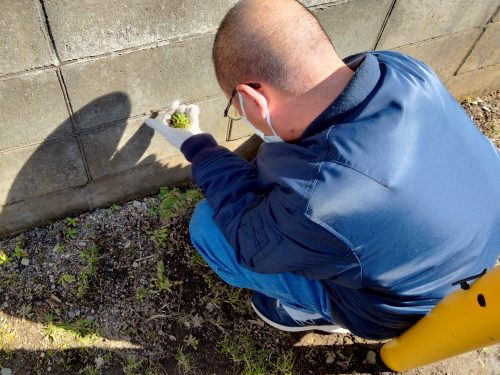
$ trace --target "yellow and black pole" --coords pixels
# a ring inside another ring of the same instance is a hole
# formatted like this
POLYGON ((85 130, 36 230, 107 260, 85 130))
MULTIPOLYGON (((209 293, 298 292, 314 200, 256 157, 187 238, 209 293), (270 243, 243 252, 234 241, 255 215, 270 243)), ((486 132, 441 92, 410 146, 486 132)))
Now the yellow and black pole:
POLYGON ((398 337, 385 344, 381 349, 381 357, 386 366, 395 371, 404 371, 435 362, 470 351, 495 344, 500 342, 500 266, 480 276, 470 287, 466 280, 461 281, 462 288, 448 295, 415 325, 398 337))

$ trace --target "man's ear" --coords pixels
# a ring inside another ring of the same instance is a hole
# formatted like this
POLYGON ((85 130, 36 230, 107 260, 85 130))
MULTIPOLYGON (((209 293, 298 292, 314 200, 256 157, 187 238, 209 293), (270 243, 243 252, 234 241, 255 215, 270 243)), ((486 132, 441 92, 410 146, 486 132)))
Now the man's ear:
POLYGON ((240 84, 236 86, 236 89, 243 97, 246 112, 256 114, 261 118, 265 120, 267 116, 268 112, 268 108, 267 101, 263 94, 258 91, 250 86, 245 84, 240 84))

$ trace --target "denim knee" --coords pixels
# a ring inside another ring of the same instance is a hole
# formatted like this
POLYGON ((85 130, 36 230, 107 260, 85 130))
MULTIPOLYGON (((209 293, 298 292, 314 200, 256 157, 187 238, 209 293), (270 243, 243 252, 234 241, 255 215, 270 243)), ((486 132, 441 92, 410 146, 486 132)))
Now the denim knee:
POLYGON ((234 286, 239 286, 241 277, 239 271, 240 267, 237 262, 234 250, 226 240, 224 236, 215 223, 212 217, 214 212, 207 200, 202 200, 198 205, 190 221, 190 235, 192 243, 197 250, 204 258, 212 269, 226 282, 234 286))

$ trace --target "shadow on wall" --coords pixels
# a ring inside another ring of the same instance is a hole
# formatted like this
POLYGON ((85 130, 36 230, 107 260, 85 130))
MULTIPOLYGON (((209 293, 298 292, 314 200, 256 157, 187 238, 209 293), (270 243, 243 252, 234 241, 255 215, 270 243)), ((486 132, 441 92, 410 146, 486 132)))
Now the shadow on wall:
MULTIPOLYGON (((71 213, 85 211, 105 204, 105 200, 129 198, 121 195, 120 188, 105 181, 113 176, 100 176, 99 166, 105 167, 111 164, 128 166, 136 169, 153 164, 157 161, 153 154, 141 160, 150 143, 155 132, 143 123, 125 145, 118 147, 126 128, 122 122, 102 127, 113 131, 92 131, 92 138, 87 142, 94 142, 95 151, 99 154, 97 164, 86 173, 76 136, 61 136, 61 130, 73 128, 69 117, 51 133, 26 160, 15 177, 7 175, 7 181, 10 176, 13 181, 2 201, 3 206, 0 212, 0 239, 22 228, 26 228, 44 222, 46 217, 63 217, 71 213), (102 133, 105 139, 97 138, 102 133), (117 190, 114 194, 112 188, 117 190)), ((131 112, 131 104, 128 95, 122 92, 114 92, 94 100, 74 114, 76 124, 98 119, 102 110, 112 108, 117 117, 126 121, 131 112)), ((7 161, 7 165, 17 165, 24 156, 22 150, 11 152, 13 159, 7 161)), ((126 171, 122 171, 121 181, 129 188, 123 191, 133 191, 135 187, 131 181, 132 177, 126 178, 126 171)), ((189 176, 189 168, 183 167, 176 170, 169 170, 169 173, 189 176)), ((140 191, 140 184, 136 182, 136 192, 140 191)), ((146 193, 151 192, 144 183, 146 193)))

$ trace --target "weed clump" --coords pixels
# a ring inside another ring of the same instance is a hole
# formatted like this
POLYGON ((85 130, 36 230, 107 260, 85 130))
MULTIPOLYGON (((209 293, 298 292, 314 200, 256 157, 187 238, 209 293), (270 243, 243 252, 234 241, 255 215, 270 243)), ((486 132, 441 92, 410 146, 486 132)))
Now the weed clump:
POLYGON ((173 128, 188 129, 189 129, 190 125, 189 117, 184 113, 180 112, 177 112, 173 114, 171 119, 170 120, 170 124, 173 128))

